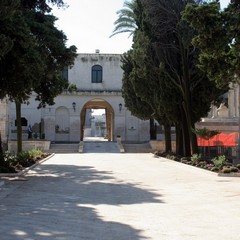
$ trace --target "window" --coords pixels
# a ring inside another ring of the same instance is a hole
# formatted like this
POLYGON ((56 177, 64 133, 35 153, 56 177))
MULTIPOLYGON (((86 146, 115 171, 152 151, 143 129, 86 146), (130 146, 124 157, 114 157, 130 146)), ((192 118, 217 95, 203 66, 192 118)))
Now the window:
POLYGON ((68 67, 64 67, 64 68, 62 72, 62 79, 68 81, 68 67))
POLYGON ((99 65, 96 65, 92 66, 92 83, 102 83, 102 67, 99 65))

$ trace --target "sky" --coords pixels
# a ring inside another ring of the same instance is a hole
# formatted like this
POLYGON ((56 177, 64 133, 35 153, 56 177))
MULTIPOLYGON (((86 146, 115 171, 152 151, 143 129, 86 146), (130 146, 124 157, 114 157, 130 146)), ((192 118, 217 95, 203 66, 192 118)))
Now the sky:
POLYGON ((101 53, 122 53, 126 51, 131 48, 132 40, 129 36, 129 34, 119 34, 111 38, 110 37, 113 31, 114 27, 114 22, 117 18, 117 11, 123 8, 124 0, 65 0, 69 7, 65 10, 54 8, 53 14, 59 19, 56 23, 56 26, 63 31, 66 35, 68 39, 68 45, 74 45, 78 48, 77 53, 95 53, 95 49, 99 49, 101 53))
MULTIPOLYGON (((126 33, 118 34, 110 38, 114 28, 114 21, 118 18, 117 11, 123 8, 124 2, 126 0, 64 0, 70 6, 65 9, 59 9, 54 7, 52 13, 59 19, 56 23, 57 28, 65 33, 68 39, 67 46, 74 45, 78 48, 77 53, 95 53, 95 50, 99 49, 100 53, 104 53, 115 54, 113 53, 121 54, 129 50, 132 44, 132 38, 126 33)), ((226 7, 230 0, 220 0, 221 6, 222 8, 226 7)))

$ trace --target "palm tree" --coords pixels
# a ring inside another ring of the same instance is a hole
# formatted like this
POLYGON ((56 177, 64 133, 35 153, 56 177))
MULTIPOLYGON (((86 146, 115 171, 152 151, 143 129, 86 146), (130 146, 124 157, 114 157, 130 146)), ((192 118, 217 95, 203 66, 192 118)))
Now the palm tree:
POLYGON ((114 23, 115 27, 113 31, 113 33, 110 37, 120 33, 130 33, 129 36, 130 37, 134 33, 137 28, 136 19, 135 8, 136 10, 137 1, 135 0, 131 0, 133 1, 125 1, 123 7, 124 5, 124 8, 118 11, 117 10, 118 18, 114 23))

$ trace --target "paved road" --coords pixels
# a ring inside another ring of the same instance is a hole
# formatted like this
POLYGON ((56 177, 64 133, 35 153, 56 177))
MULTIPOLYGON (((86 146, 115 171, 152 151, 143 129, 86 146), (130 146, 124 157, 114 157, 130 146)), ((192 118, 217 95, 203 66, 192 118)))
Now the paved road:
POLYGON ((85 154, 57 154, 52 158, 37 167, 27 175, 25 181, 5 181, 5 185, 1 186, 0 197, 0 240, 40 240, 44 239, 71 240, 139 240, 145 239, 158 240, 240 240, 240 178, 224 178, 218 177, 213 173, 201 170, 165 159, 155 158, 150 154, 105 154, 87 153, 85 154))

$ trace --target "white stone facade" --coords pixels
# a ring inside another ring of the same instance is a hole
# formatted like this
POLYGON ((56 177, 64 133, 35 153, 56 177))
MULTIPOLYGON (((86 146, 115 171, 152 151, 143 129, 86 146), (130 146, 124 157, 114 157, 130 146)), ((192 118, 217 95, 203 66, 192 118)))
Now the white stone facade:
MULTIPOLYGON (((84 129, 82 118, 83 109, 87 106, 94 108, 108 108, 111 116, 110 123, 111 141, 116 141, 116 136, 121 135, 122 141, 136 141, 138 142, 149 141, 149 121, 143 121, 133 116, 124 106, 124 100, 121 95, 122 77, 123 72, 121 68, 121 54, 99 54, 79 54, 75 61, 74 66, 68 70, 68 82, 77 86, 77 91, 71 92, 66 91, 59 96, 55 98, 55 105, 40 109, 38 109, 38 101, 36 103, 34 93, 31 98, 28 105, 22 105, 22 118, 26 118, 27 122, 23 128, 23 140, 27 140, 28 136, 27 129, 29 124, 32 126, 33 132, 38 134, 38 138, 44 133, 45 139, 55 142, 79 142, 82 137, 82 129, 84 129), (101 82, 93 82, 93 66, 100 66, 101 70, 101 82), (119 104, 122 104, 122 110, 119 109, 119 104)), ((9 102, 8 104, 0 104, 4 111, 1 110, 1 131, 5 141, 8 134, 8 139, 12 140, 16 140, 16 128, 15 124, 16 116, 14 103, 9 102), (7 108, 10 110, 8 114, 7 108)))

